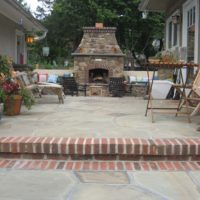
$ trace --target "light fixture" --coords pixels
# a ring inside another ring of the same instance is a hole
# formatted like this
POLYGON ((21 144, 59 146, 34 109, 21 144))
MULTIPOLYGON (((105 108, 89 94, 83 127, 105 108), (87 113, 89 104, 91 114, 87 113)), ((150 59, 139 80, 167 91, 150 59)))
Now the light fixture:
POLYGON ((179 24, 181 20, 181 16, 180 11, 178 11, 175 13, 176 14, 172 16, 172 20, 173 24, 179 24))
POLYGON ((27 35, 26 38, 26 43, 31 44, 33 43, 34 39, 34 37, 30 35, 27 35))
POLYGON ((148 13, 149 12, 145 11, 143 12, 142 13, 142 19, 147 19, 148 15, 148 13))

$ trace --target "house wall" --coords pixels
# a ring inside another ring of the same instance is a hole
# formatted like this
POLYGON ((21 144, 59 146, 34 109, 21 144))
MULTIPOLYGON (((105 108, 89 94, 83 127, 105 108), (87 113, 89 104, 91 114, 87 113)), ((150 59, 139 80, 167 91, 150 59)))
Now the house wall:
MULTIPOLYGON (((1 14, 0 15, 0 55, 7 55, 11 57, 12 57, 14 62, 17 63, 17 33, 18 35, 20 29, 19 25, 18 25, 12 21, 1 14)), ((26 49, 25 42, 23 42, 22 45, 24 60, 23 62, 25 63, 26 61, 26 49)), ((22 31, 22 36, 24 39, 24 35, 22 31)))

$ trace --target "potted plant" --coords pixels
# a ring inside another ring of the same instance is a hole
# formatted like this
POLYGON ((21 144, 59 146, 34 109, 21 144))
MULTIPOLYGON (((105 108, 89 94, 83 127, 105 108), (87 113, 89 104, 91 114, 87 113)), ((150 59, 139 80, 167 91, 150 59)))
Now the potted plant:
POLYGON ((24 104, 29 110, 34 103, 34 99, 30 92, 25 88, 20 88, 18 83, 14 82, 13 80, 9 78, 2 84, 2 88, 5 95, 4 102, 4 106, 5 114, 10 116, 17 115, 20 113, 22 101, 24 102, 24 104))

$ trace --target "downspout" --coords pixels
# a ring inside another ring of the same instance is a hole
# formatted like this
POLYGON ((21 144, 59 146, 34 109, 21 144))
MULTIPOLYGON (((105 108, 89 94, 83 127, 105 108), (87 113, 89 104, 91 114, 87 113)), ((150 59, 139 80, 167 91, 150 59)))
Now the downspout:
POLYGON ((46 36, 48 32, 49 31, 45 31, 42 36, 36 36, 34 37, 34 41, 38 41, 43 40, 46 36))

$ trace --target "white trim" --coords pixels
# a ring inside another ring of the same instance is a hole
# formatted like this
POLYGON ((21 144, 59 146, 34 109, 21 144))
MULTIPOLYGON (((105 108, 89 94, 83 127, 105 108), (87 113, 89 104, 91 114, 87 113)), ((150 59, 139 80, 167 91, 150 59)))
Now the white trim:
POLYGON ((183 4, 183 20, 182 24, 183 22, 182 37, 182 46, 186 46, 186 48, 188 44, 187 29, 188 29, 187 24, 187 14, 188 10, 195 6, 196 7, 195 20, 196 18, 195 23, 195 42, 194 47, 195 45, 194 50, 194 62, 198 63, 198 36, 199 32, 198 28, 199 20, 198 15, 199 17, 199 11, 197 5, 197 0, 189 0, 183 4))
POLYGON ((24 32, 21 31, 17 29, 15 31, 15 60, 14 58, 15 63, 19 64, 17 62, 18 58, 17 57, 17 36, 21 36, 23 40, 23 45, 22 43, 23 47, 22 45, 23 50, 22 54, 23 52, 24 62, 25 64, 26 62, 26 49, 25 36, 24 32))
POLYGON ((179 13, 179 9, 178 9, 174 12, 167 18, 166 23, 166 50, 171 50, 175 49, 175 48, 180 46, 180 24, 177 24, 177 44, 175 45, 173 45, 174 41, 174 25, 172 21, 172 16, 173 16, 179 13), (169 25, 171 21, 172 23, 172 36, 171 47, 169 47, 169 25))

